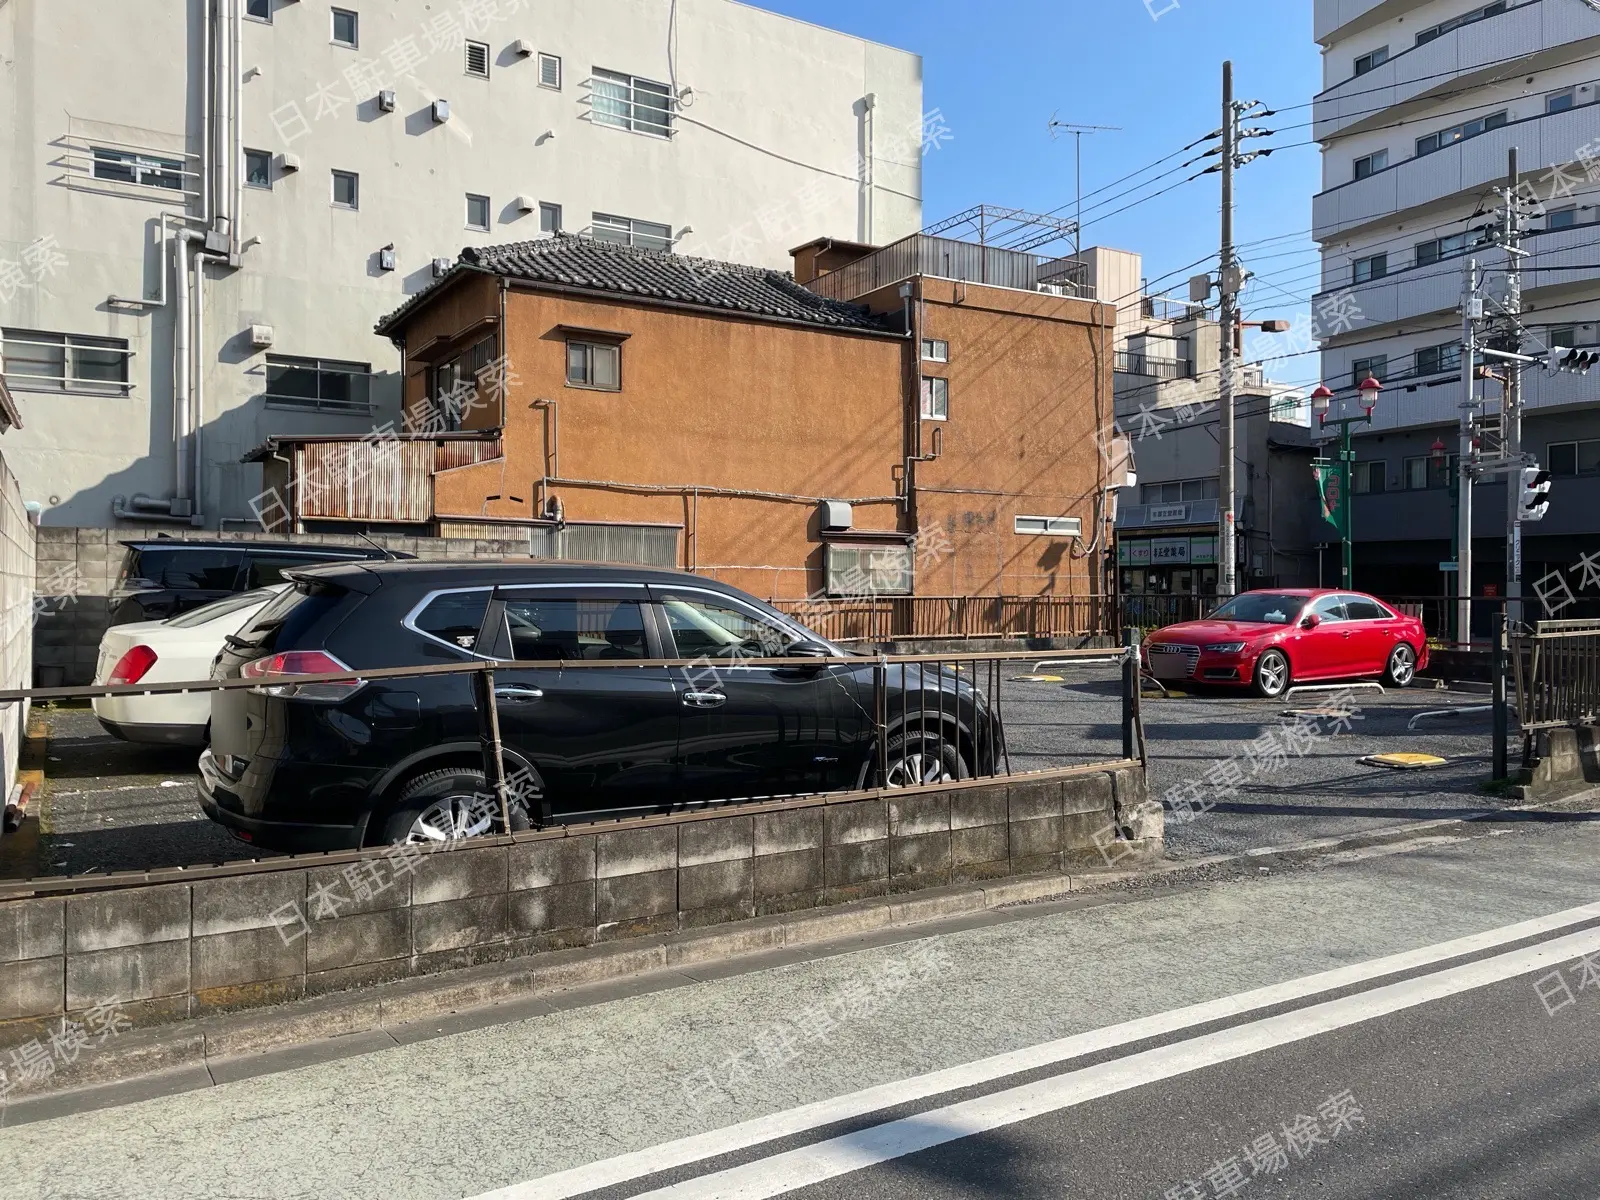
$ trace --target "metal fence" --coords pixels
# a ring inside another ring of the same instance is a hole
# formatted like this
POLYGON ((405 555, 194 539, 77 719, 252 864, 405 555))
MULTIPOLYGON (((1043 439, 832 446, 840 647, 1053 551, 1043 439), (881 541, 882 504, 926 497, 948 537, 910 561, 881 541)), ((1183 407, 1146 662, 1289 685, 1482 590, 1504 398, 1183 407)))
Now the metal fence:
POLYGON ((882 596, 774 601, 774 606, 831 640, 840 642, 936 639, 1007 638, 1106 635, 1118 628, 1104 596, 996 596, 882 596))
POLYGON ((805 285, 812 292, 835 300, 850 301, 919 275, 1033 291, 1044 285, 1061 288, 1070 295, 1088 295, 1087 265, 1065 259, 1050 259, 1021 251, 920 234, 912 235, 817 278, 805 285))
POLYGON ((1518 629, 1508 637, 1520 722, 1524 731, 1600 722, 1600 620, 1553 620, 1518 629))

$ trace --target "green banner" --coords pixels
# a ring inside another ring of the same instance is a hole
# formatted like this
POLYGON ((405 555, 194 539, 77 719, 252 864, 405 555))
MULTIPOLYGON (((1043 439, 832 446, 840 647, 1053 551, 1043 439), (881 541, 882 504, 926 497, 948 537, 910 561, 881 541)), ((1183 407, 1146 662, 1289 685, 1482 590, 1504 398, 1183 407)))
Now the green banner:
POLYGON ((1313 465, 1312 469, 1315 476, 1322 507, 1322 516, 1337 529, 1343 530, 1346 500, 1343 491, 1342 472, 1337 464, 1313 465))

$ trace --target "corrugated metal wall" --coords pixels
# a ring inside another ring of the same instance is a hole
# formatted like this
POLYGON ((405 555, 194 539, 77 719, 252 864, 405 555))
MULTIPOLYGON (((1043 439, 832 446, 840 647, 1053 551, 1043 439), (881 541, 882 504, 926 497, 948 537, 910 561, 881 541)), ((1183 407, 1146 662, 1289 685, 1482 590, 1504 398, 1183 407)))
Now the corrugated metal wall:
POLYGON ((432 518, 432 473, 435 452, 433 443, 376 439, 351 442, 305 443, 296 450, 298 483, 295 507, 302 518, 340 518, 409 523, 427 522, 432 518))

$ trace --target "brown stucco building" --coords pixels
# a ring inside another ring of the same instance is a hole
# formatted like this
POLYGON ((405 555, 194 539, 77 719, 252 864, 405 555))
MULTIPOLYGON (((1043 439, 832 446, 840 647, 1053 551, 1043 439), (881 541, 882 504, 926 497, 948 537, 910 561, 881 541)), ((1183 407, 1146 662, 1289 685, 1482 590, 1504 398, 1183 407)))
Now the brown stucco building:
POLYGON ((796 275, 568 237, 466 250, 448 274, 377 326, 404 351, 405 434, 356 440, 281 438, 251 453, 266 466, 266 488, 290 498, 277 519, 302 529, 351 527, 474 537, 526 536, 533 554, 652 563, 707 573, 772 599, 865 592, 929 595, 1096 595, 1104 588, 1108 477, 1097 447, 1112 421, 1111 309, 1068 295, 1071 265, 922 235, 882 248, 822 240, 795 250, 796 275))

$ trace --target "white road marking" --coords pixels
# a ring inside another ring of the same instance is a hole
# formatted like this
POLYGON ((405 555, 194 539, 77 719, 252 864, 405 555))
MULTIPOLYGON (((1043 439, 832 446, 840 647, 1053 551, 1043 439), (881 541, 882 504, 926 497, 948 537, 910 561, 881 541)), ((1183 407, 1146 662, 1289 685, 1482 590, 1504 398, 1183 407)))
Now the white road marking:
POLYGON ((885 1109, 988 1082, 1017 1073, 1250 1012, 1486 950, 1600 917, 1599 901, 1511 925, 1102 1028, 756 1118, 491 1191, 470 1200, 560 1200, 737 1151, 885 1109))
POLYGON ((680 1200, 763 1200, 943 1144, 1315 1036, 1539 970, 1600 950, 1599 928, 1319 1004, 905 1118, 639 1195, 680 1200))

